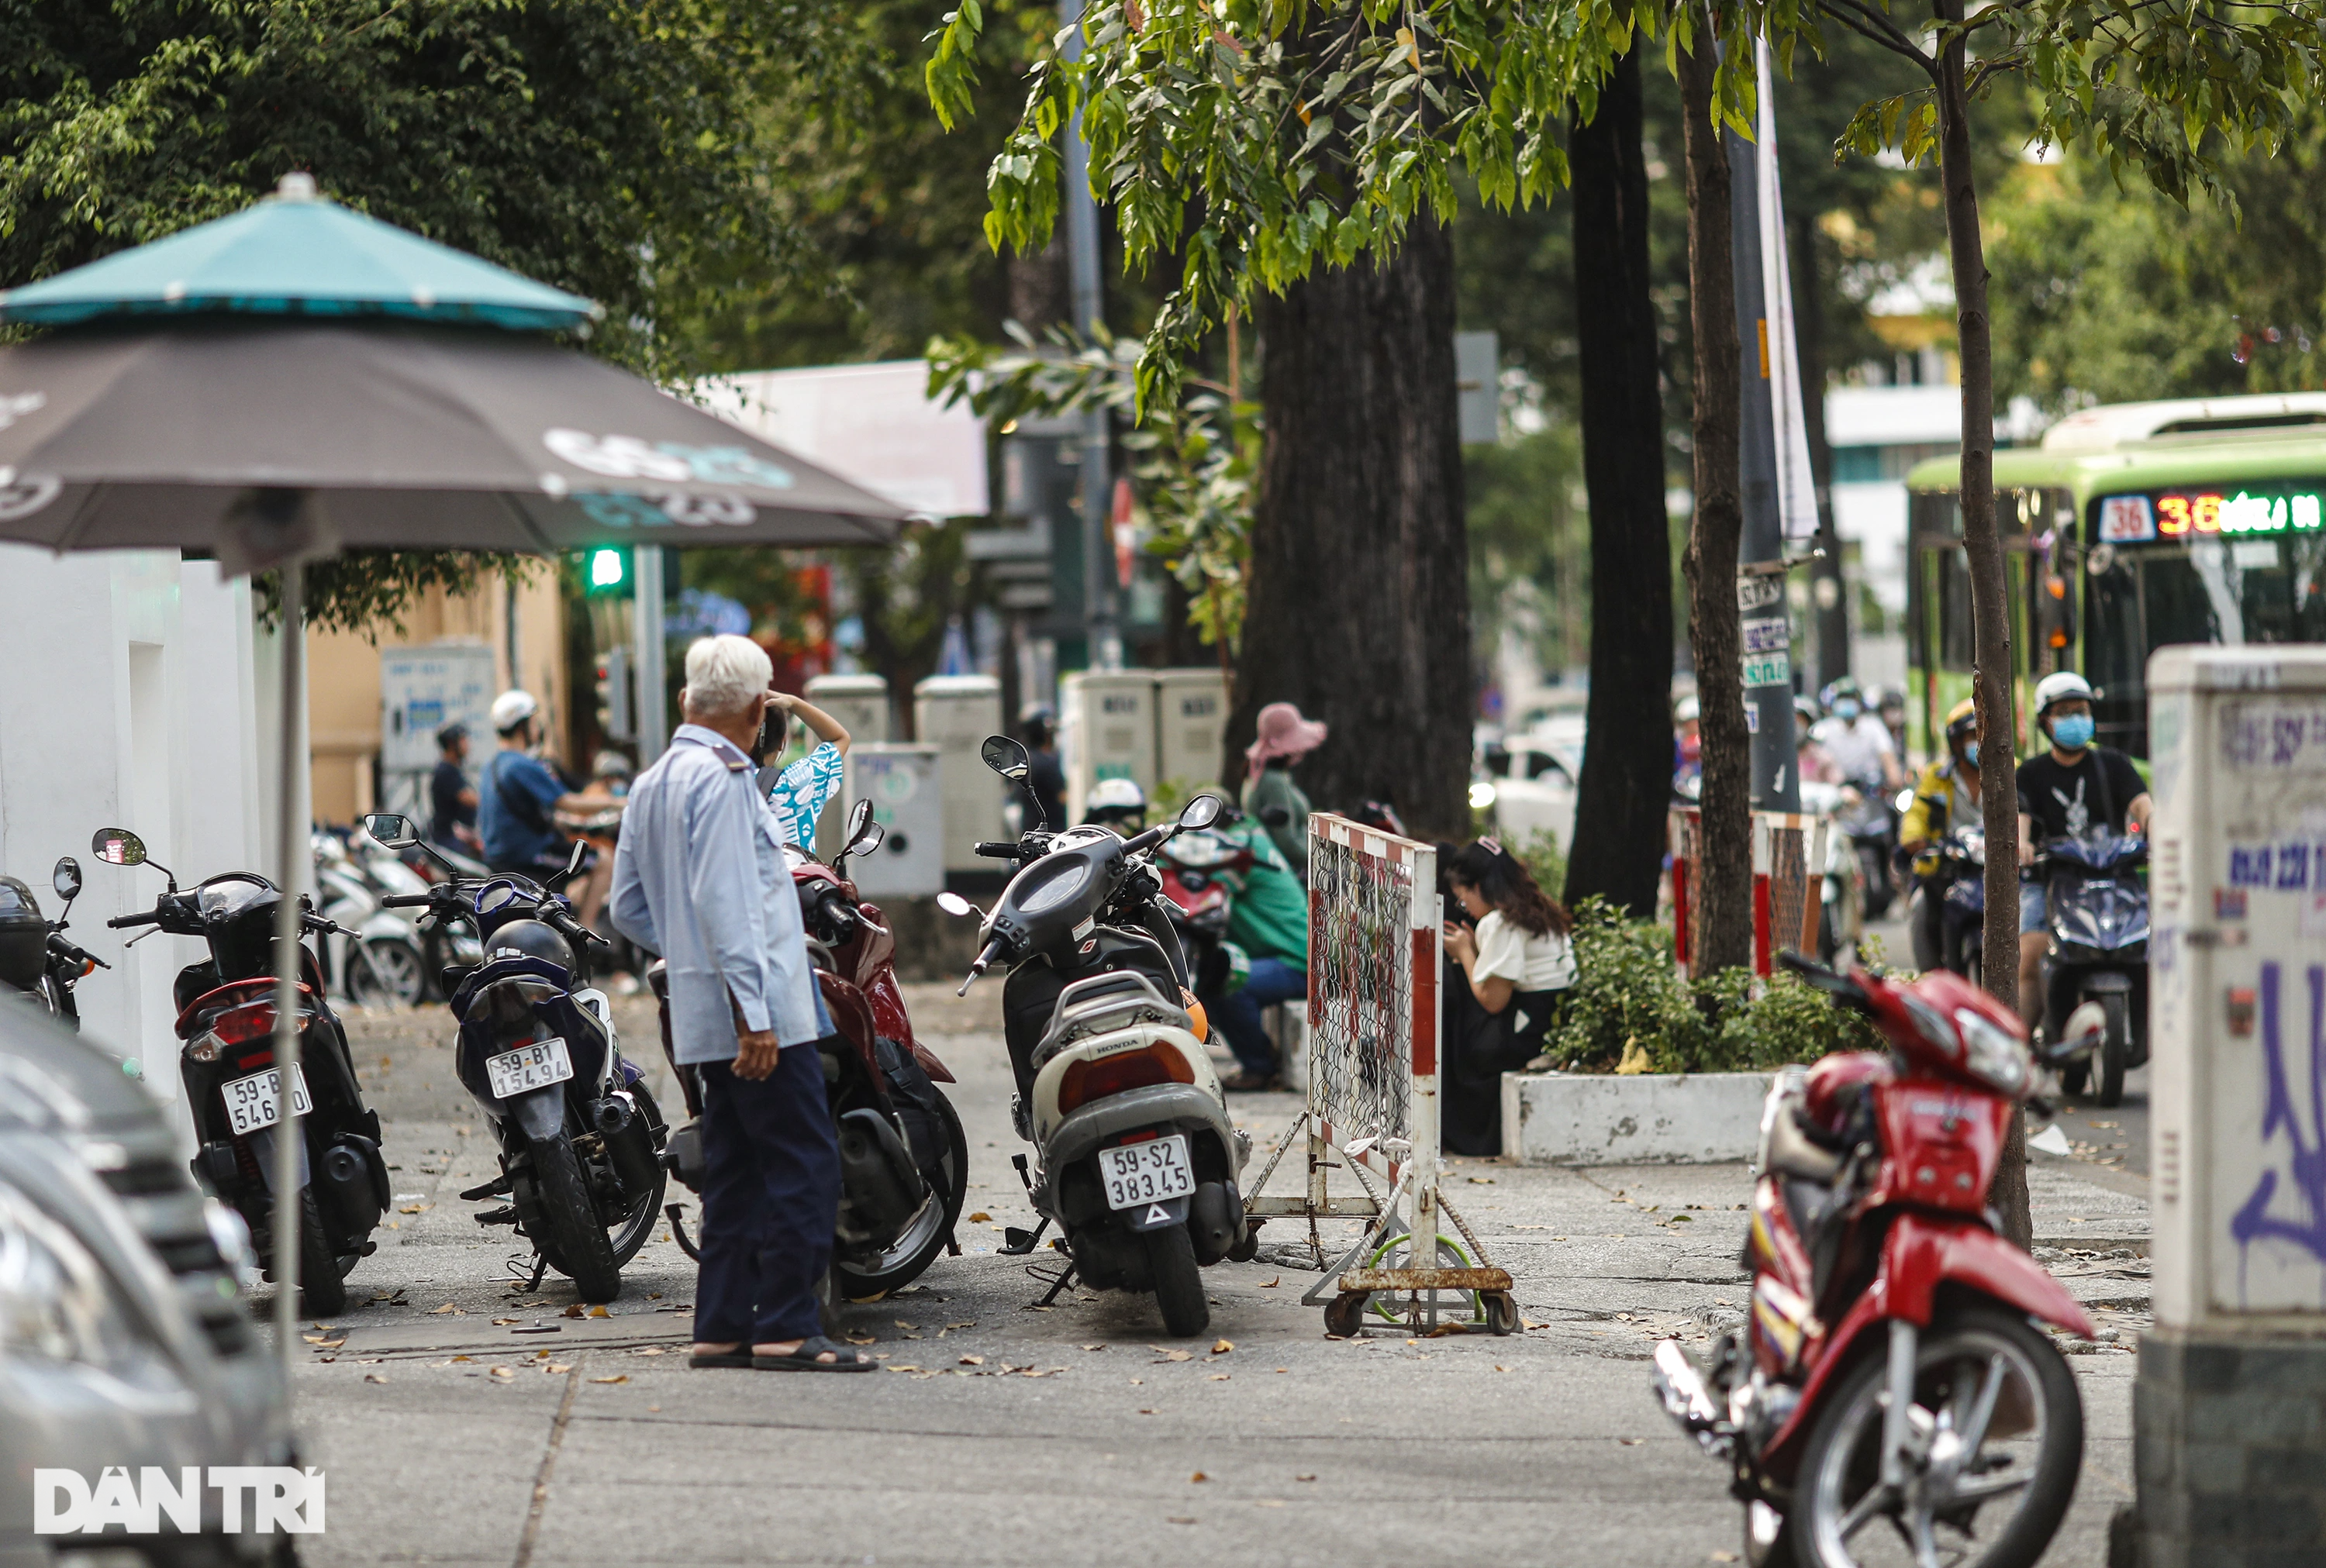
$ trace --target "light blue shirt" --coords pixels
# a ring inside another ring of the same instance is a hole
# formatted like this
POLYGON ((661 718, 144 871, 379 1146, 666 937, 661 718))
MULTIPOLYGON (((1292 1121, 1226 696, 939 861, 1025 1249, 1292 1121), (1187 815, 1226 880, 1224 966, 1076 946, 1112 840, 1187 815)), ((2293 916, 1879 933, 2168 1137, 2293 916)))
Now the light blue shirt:
POLYGON ((666 961, 675 1055, 681 1064, 731 1061, 738 1052, 734 1007, 751 1031, 773 1029, 781 1046, 809 1043, 823 1033, 797 904, 776 818, 757 790, 754 770, 743 752, 711 729, 691 724, 679 726, 665 754, 637 778, 628 796, 617 856, 609 914, 618 930, 666 961))
POLYGON ((786 842, 805 847, 813 846, 820 816, 837 790, 842 775, 843 757, 838 745, 825 741, 782 770, 769 793, 769 802, 777 820, 779 830, 786 842))

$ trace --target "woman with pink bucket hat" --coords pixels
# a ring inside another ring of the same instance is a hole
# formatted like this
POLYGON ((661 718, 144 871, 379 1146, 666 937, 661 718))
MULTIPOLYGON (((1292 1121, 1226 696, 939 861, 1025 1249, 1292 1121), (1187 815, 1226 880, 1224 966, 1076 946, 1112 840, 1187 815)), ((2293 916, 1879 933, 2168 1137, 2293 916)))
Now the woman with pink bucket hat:
POLYGON ((1242 806, 1247 813, 1266 822, 1271 839, 1305 883, 1307 869, 1307 829, 1311 803, 1293 780, 1291 769, 1327 738, 1327 725, 1304 718, 1294 703, 1280 701, 1263 706, 1256 719, 1256 738, 1246 753, 1247 773, 1242 790, 1242 806), (1269 808, 1281 808, 1283 821, 1267 821, 1269 808))

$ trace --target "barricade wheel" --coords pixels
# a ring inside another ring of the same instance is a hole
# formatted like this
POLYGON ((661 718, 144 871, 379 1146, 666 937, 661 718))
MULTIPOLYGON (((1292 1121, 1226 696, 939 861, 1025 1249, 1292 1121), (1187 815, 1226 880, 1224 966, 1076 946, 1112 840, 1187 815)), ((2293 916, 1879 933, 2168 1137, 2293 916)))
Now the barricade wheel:
POLYGON ((1363 1315, 1369 1294, 1360 1292, 1336 1295, 1325 1306, 1325 1321, 1327 1332, 1344 1338, 1356 1338, 1362 1331, 1363 1315))
POLYGON ((1493 1291, 1480 1294, 1487 1325, 1491 1332, 1496 1335, 1510 1335, 1520 1331, 1521 1321, 1514 1298, 1507 1292, 1493 1291))

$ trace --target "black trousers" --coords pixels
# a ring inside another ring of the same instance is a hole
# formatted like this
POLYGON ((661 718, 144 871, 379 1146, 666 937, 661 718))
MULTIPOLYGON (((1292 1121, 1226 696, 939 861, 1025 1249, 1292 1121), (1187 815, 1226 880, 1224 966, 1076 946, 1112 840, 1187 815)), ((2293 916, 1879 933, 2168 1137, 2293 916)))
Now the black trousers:
POLYGON ((1489 1013, 1476 999, 1462 970, 1449 961, 1441 997, 1440 1126, 1442 1147, 1448 1153, 1475 1156, 1497 1155, 1503 1153, 1501 1079, 1504 1072, 1518 1071, 1541 1051, 1557 1016, 1561 991, 1516 992, 1500 1014, 1489 1013))
POLYGON ((697 1342, 782 1342, 822 1332, 819 1288, 831 1263, 841 1186, 839 1157, 818 1049, 810 1043, 782 1048, 774 1072, 763 1081, 741 1080, 728 1062, 704 1065, 702 1217, 694 1331, 697 1342))

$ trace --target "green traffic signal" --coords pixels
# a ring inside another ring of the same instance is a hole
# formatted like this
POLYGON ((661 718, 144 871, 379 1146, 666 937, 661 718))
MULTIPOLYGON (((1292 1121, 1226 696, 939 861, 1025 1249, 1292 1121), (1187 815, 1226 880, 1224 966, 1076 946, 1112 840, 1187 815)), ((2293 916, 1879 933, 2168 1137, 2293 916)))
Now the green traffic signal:
POLYGON ((588 552, 583 573, 586 592, 594 595, 609 594, 622 589, 628 584, 630 563, 627 548, 608 546, 595 548, 588 552))

